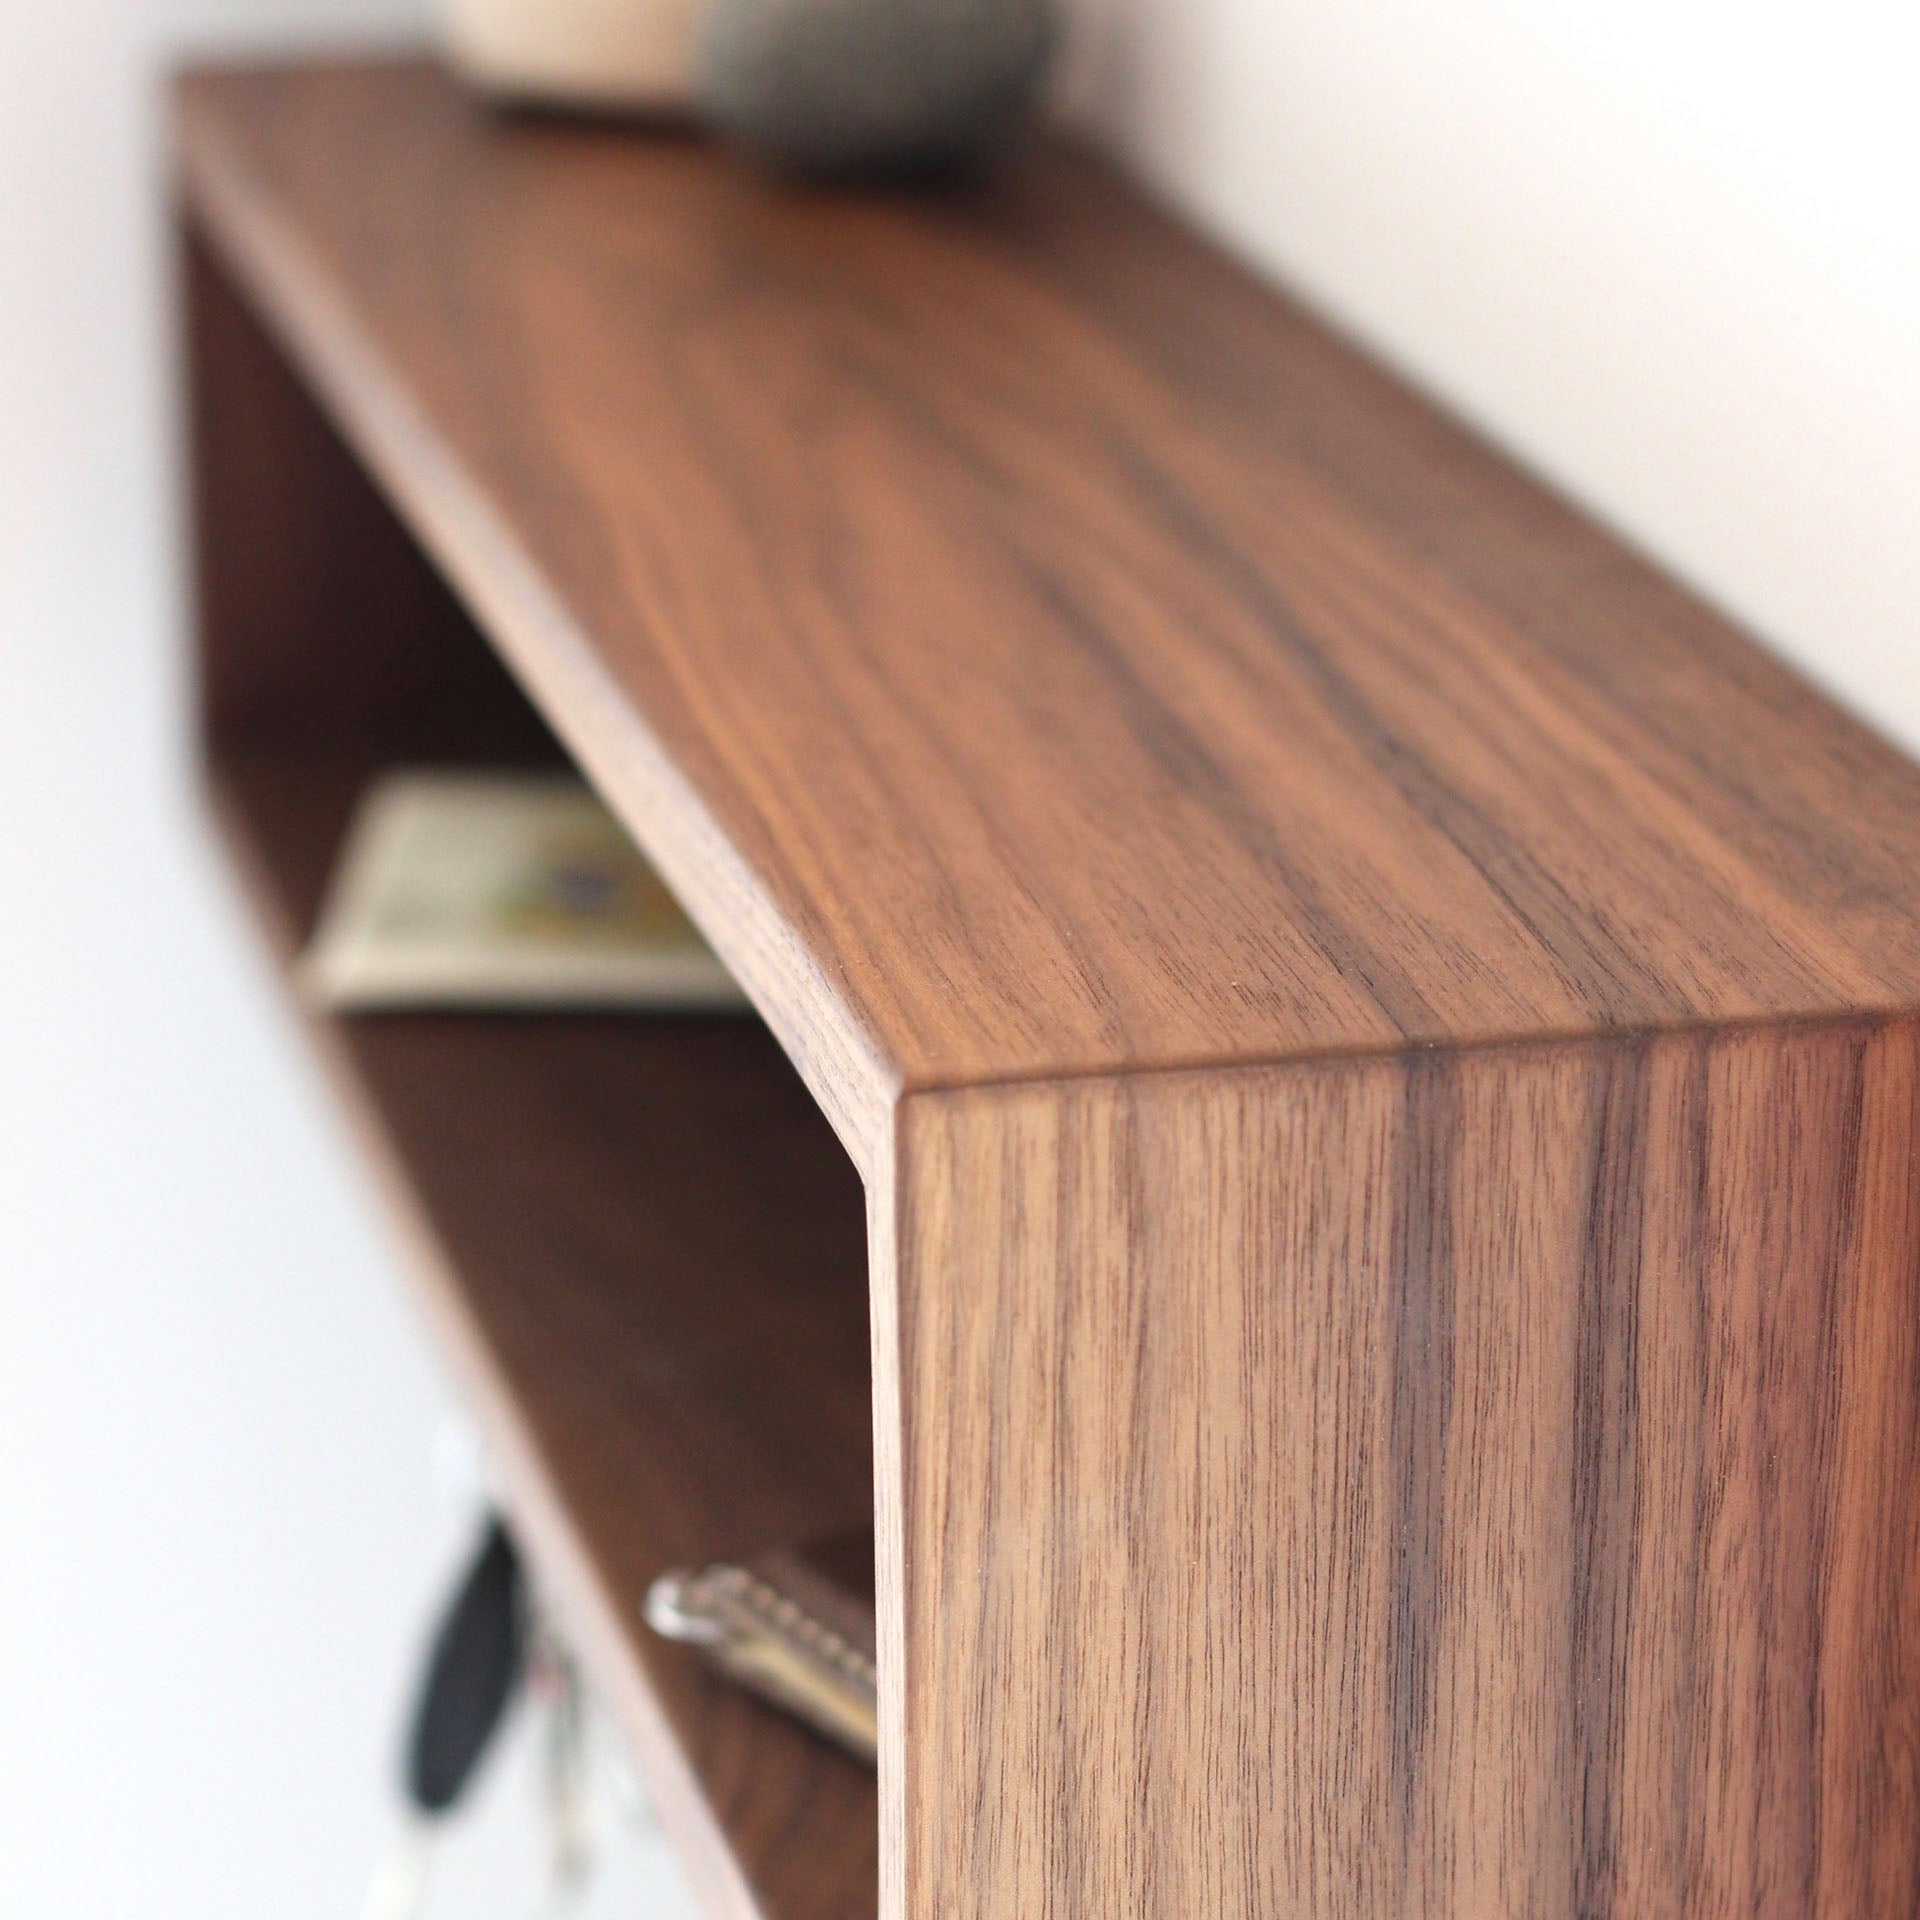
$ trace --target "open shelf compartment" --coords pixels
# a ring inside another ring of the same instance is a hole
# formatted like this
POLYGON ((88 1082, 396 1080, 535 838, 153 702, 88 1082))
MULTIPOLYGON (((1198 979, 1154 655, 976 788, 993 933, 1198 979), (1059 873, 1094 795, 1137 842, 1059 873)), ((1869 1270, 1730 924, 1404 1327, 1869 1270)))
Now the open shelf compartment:
MULTIPOLYGON (((624 1725, 661 1811, 715 1910, 782 1920, 863 1920, 877 1909, 877 1798, 874 1777, 825 1743, 711 1676, 692 1653, 653 1637, 640 1616, 646 1588, 664 1570, 868 1527, 873 1514, 865 1208, 857 1171, 765 1025, 751 1016, 404 1014, 329 1016, 308 1010, 308 1022, 413 1250, 429 1308, 487 1430, 506 1502, 541 1586, 624 1725)), ((382 770, 423 763, 548 764, 560 750, 202 248, 190 238, 186 256, 194 357, 203 694, 209 777, 221 823, 278 954, 289 965, 308 938, 359 795, 382 770)))

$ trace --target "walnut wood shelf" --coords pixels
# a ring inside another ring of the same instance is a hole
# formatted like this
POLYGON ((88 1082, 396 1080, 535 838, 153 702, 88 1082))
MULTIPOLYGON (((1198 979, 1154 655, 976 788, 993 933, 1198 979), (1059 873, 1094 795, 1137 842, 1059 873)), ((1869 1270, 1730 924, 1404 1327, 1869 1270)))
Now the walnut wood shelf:
POLYGON ((206 745, 221 809, 277 937, 299 940, 355 791, 382 766, 570 757, 618 810, 752 994, 765 1023, 362 1020, 318 1025, 512 1471, 511 1498, 717 1909, 775 1920, 1087 1920, 1091 1916, 1909 1916, 1920 1898, 1920 772, 1685 593, 1072 148, 1042 144, 996 181, 907 196, 776 186, 686 136, 490 118, 423 62, 203 72, 182 82, 177 112, 206 745), (645 1638, 637 1596, 669 1560, 874 1515, 882 1707, 879 1784, 645 1638))

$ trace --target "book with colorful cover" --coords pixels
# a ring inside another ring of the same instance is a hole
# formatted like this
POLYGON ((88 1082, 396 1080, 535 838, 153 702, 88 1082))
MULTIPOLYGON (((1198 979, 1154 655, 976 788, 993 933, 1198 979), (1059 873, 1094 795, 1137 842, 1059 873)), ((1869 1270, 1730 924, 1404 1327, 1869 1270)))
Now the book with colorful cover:
POLYGON ((582 781, 566 775, 433 771, 397 773, 375 783, 361 800, 301 974, 308 992, 333 1011, 422 1008, 731 1010, 746 1007, 745 996, 620 824, 582 781))

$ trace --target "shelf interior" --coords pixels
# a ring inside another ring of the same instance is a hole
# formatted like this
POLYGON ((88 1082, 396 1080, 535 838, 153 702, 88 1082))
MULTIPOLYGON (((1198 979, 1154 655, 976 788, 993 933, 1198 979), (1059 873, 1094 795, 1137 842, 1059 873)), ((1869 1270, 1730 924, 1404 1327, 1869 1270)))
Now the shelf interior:
MULTIPOLYGON (((400 1015, 322 1018, 319 1036, 430 1241, 437 1303, 484 1411, 513 1429, 493 1436, 524 1468, 508 1497, 534 1547, 559 1539, 561 1610, 585 1604, 588 1653, 624 1669, 594 1676, 616 1701, 649 1696, 661 1724, 638 1732, 642 1763, 664 1729, 692 1780, 654 1782, 668 1806, 689 1785, 769 1920, 840 1920, 875 1908, 877 1809, 873 1777, 816 1739, 711 1678, 685 1650, 658 1641, 640 1621, 645 1588, 663 1570, 871 1524, 871 1434, 863 1201, 852 1166, 772 1038, 752 1017, 400 1015)), ((215 769, 221 811, 284 950, 304 938, 364 773, 349 761, 282 751, 222 754, 215 769)))
MULTIPOLYGON (((645 1589, 661 1571, 871 1527, 873 1494, 865 1199, 857 1170, 765 1025, 755 1017, 420 1014, 322 1016, 308 1021, 408 1241, 428 1309, 490 1436, 504 1500, 545 1590, 596 1686, 621 1716, 663 1817, 715 1909, 760 1920, 870 1920, 878 1905, 875 1777, 826 1743, 711 1677, 690 1652, 656 1639, 640 1618, 645 1589)), ((487 767, 558 763, 561 750, 459 604, 197 239, 184 249, 193 384, 201 697, 208 779, 235 857, 282 961, 290 963, 310 933, 359 794, 383 770, 431 763, 487 767)))

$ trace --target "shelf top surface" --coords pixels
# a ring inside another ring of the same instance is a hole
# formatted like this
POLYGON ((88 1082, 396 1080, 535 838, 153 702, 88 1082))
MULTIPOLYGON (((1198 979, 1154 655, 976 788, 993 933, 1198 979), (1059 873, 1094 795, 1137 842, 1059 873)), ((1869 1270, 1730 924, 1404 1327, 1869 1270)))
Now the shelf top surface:
POLYGON ((913 194, 810 191, 769 181, 687 135, 492 117, 425 62, 202 72, 181 84, 179 123, 184 191, 225 261, 537 698, 752 989, 812 1080, 848 1080, 843 1112, 877 1114, 903 1088, 1904 1008, 1920 1000, 1920 772, 1695 601, 1078 152, 1042 143, 993 182, 913 194))

